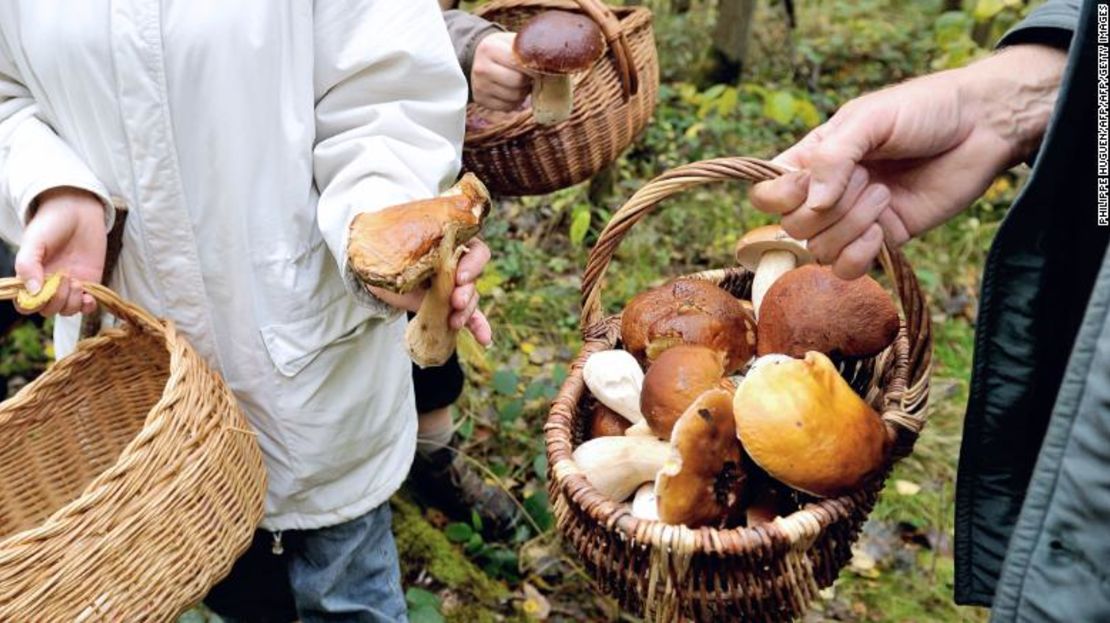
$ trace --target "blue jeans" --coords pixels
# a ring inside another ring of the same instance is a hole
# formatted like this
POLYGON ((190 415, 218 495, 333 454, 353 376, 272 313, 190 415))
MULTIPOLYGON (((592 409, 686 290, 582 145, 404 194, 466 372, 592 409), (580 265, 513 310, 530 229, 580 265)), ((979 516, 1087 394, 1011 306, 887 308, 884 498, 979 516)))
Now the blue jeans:
POLYGON ((342 524, 315 530, 285 531, 278 537, 267 531, 259 530, 248 552, 237 561, 228 577, 212 589, 204 603, 228 622, 285 623, 298 619, 304 623, 330 622, 377 623, 407 622, 407 609, 401 585, 398 557, 391 529, 391 512, 387 502, 359 518, 342 524), (275 554, 275 538, 280 538, 282 554, 275 554))

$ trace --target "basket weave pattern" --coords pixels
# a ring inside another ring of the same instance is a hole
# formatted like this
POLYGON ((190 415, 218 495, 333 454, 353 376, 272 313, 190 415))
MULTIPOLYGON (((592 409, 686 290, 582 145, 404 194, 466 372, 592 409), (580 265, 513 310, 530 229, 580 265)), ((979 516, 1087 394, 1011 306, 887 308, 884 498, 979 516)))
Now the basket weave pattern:
MULTIPOLYGON (((629 506, 609 499, 592 487, 573 459, 572 451, 584 438, 585 424, 592 402, 582 377, 582 368, 591 353, 619 346, 620 316, 604 317, 600 301, 602 277, 623 236, 665 198, 697 185, 730 180, 764 181, 784 172, 768 162, 737 157, 700 162, 674 169, 648 183, 613 216, 590 255, 583 282, 582 349, 552 407, 544 431, 550 468, 549 489, 557 522, 563 537, 581 556, 600 588, 629 609, 651 620, 744 621, 782 621, 801 615, 822 587, 830 585, 851 557, 851 547, 883 486, 884 475, 850 495, 815 501, 774 522, 725 530, 710 528, 691 529, 632 517, 629 506)), ((901 305, 902 327, 894 343, 875 359, 840 364, 842 375, 880 414, 896 440, 892 460, 908 455, 924 423, 932 348, 928 314, 915 275, 900 252, 884 247, 879 259, 901 305)), ((687 277, 712 281, 737 296, 749 299, 752 275, 741 267, 703 272, 687 277)))
POLYGON ((513 31, 530 17, 545 10, 556 9, 586 13, 599 20, 609 42, 609 52, 590 71, 574 76, 574 109, 568 121, 544 127, 534 122, 531 109, 506 113, 488 110, 472 102, 468 108, 468 120, 482 119, 489 125, 478 130, 468 130, 463 151, 463 169, 475 173, 495 195, 510 196, 545 194, 586 180, 616 160, 648 123, 653 115, 658 87, 658 64, 649 10, 641 7, 608 7, 597 0, 495 0, 482 6, 476 13, 513 31))
MULTIPOLYGON (((85 284, 86 291, 125 324, 80 342, 75 353, 61 360, 0 407, 0 620, 83 621, 169 620, 201 599, 248 545, 264 508, 265 475, 259 446, 229 389, 175 330, 172 323, 158 320, 99 285, 85 284)), ((0 279, 0 299, 12 299, 22 285, 18 279, 0 279)))

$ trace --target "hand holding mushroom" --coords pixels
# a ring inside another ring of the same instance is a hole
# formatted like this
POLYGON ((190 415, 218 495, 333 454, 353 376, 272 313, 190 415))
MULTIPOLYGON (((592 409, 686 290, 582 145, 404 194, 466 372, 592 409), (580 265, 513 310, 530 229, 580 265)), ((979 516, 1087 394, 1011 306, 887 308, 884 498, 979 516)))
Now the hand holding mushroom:
POLYGON ((398 307, 418 311, 406 330, 406 341, 412 360, 422 367, 441 365, 455 348, 455 335, 465 324, 480 343, 488 343, 491 337, 488 323, 477 308, 478 298, 474 283, 489 258, 489 249, 473 238, 489 208, 489 194, 475 175, 467 174, 452 188, 437 198, 412 202, 357 216, 352 223, 348 247, 349 265, 358 278, 383 300, 398 307), (420 290, 431 281, 426 293, 420 290))
POLYGON ((574 13, 553 10, 540 13, 524 24, 514 40, 513 47, 517 64, 533 76, 532 106, 535 120, 542 125, 552 125, 568 119, 573 108, 573 90, 572 75, 589 69, 605 53, 605 41, 600 29, 594 21, 588 17, 574 13))

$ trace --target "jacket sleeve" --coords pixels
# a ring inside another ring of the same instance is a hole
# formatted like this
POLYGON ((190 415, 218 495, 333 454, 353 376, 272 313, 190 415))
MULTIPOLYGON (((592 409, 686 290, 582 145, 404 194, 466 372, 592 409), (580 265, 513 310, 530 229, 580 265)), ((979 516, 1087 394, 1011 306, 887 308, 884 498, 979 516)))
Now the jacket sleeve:
POLYGON ((500 26, 475 15, 459 10, 448 10, 443 13, 458 62, 469 83, 475 54, 478 45, 486 36, 503 30, 500 26))
POLYGON ((317 210, 317 222, 324 238, 339 265, 346 287, 359 302, 385 317, 397 312, 366 291, 349 268, 347 252, 349 225, 357 213, 379 210, 405 201, 433 196, 455 179, 460 168, 467 86, 454 56, 436 0, 335 0, 315 2, 315 118, 314 175, 320 195, 317 210))
POLYGON ((80 158, 51 128, 41 108, 23 82, 6 42, 0 39, 0 236, 17 245, 38 196, 48 189, 66 186, 85 190, 97 196, 105 205, 106 226, 110 231, 114 220, 114 211, 106 188, 80 158))
POLYGON ((1049 0, 1038 7, 1003 36, 997 47, 1032 43, 1048 45, 1067 49, 1078 24, 1082 0, 1049 0))

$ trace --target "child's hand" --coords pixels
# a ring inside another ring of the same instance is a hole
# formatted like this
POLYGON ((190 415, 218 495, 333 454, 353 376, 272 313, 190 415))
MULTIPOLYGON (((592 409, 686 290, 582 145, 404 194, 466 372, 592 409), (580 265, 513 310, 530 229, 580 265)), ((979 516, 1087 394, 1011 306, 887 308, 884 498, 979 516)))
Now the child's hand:
POLYGON ((530 91, 531 79, 516 65, 512 48, 516 34, 503 32, 489 35, 480 41, 475 51, 470 80, 474 101, 483 107, 499 111, 510 111, 518 109, 530 91))
MULTIPOLYGON (((480 344, 487 346, 492 342, 492 331, 487 319, 478 307, 480 297, 476 288, 476 282, 490 258, 490 251, 487 245, 477 237, 468 242, 466 253, 459 260, 456 272, 456 286, 450 298, 453 311, 449 319, 450 327, 457 330, 465 326, 480 344)), ((425 290, 414 291, 404 294, 397 294, 377 287, 369 286, 370 292, 389 305, 415 313, 423 301, 425 290)))
POLYGON ((450 326, 456 330, 466 326, 478 342, 485 347, 492 343, 492 330, 486 317, 478 307, 480 296, 476 288, 476 282, 490 259, 491 255, 489 248, 482 240, 475 238, 469 242, 467 252, 460 258, 456 273, 456 287, 451 296, 452 307, 456 310, 450 317, 450 326))
POLYGON ((70 277, 62 280, 57 293, 39 310, 18 310, 22 313, 39 312, 47 316, 59 313, 66 316, 78 313, 91 313, 95 308, 95 302, 91 296, 80 289, 72 280, 95 282, 101 281, 105 258, 107 236, 104 217, 105 206, 95 195, 75 188, 63 187, 48 190, 39 195, 37 209, 25 229, 15 261, 16 275, 24 280, 30 292, 37 293, 44 282, 46 274, 61 273, 70 277))

